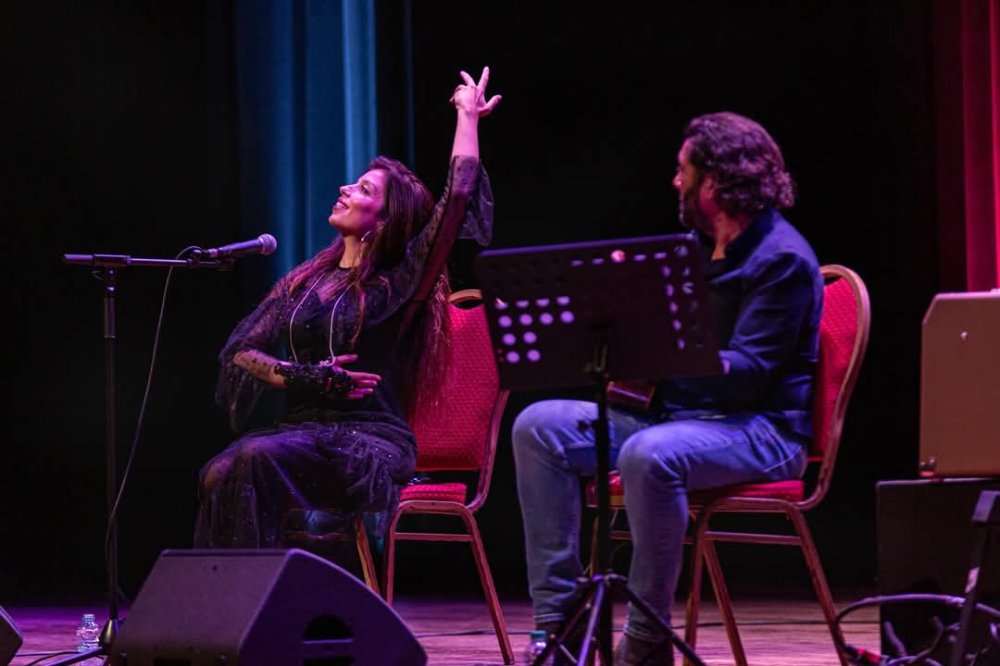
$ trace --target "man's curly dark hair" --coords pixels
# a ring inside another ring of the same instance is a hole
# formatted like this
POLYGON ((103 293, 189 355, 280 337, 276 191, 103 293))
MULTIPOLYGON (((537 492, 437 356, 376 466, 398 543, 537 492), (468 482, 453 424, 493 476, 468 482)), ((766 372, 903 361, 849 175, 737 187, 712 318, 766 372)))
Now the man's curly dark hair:
POLYGON ((786 171, 780 148, 763 127, 753 120, 732 112, 721 112, 695 117, 684 130, 689 162, 703 174, 711 174, 715 179, 716 202, 726 213, 754 215, 767 208, 790 208, 795 202, 794 182, 786 171))

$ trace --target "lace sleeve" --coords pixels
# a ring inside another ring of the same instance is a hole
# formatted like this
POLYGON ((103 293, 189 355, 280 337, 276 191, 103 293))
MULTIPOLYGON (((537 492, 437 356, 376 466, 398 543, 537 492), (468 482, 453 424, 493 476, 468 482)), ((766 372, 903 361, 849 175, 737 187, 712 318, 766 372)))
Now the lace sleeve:
POLYGON ((392 302, 389 307, 394 309, 411 300, 416 304, 427 298, 446 263, 456 237, 473 239, 481 246, 489 245, 492 235, 494 201, 488 175, 477 158, 457 155, 452 161, 448 180, 443 194, 436 206, 431 221, 408 245, 405 259, 389 275, 392 302))
POLYGON ((234 358, 241 350, 256 349, 272 355, 276 353, 281 339, 282 323, 287 320, 289 297, 286 286, 280 284, 257 306, 255 310, 241 321, 230 335, 219 356, 220 370, 215 396, 217 404, 227 411, 231 428, 235 431, 240 431, 267 385, 234 362, 234 358))

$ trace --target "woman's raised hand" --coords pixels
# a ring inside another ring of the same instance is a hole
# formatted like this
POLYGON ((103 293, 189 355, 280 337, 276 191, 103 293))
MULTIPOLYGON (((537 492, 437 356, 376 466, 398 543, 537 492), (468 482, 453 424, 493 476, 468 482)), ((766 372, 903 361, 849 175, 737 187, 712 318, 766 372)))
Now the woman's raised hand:
POLYGON ((500 95, 495 95, 487 101, 486 96, 486 88, 489 78, 489 67, 484 67, 478 83, 465 71, 461 71, 460 74, 464 82, 456 87, 450 100, 457 109, 479 117, 487 116, 495 108, 502 98, 500 95))

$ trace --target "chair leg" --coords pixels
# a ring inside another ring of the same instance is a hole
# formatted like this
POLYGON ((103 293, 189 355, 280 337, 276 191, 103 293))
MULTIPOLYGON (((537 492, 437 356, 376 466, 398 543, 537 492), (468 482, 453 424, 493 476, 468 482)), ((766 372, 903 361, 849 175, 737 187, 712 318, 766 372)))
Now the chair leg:
MULTIPOLYGON (((799 511, 791 510, 786 512, 799 536, 804 558, 813 584, 814 589, 835 646, 844 643, 843 636, 836 622, 836 610, 820 560, 819 555, 804 517, 799 511)), ((842 666, 849 666, 845 655, 837 649, 838 657, 842 666)))
POLYGON ((379 585, 371 550, 363 518, 359 516, 355 521, 356 541, 356 546, 365 581, 369 588, 378 595, 380 596, 379 585))
POLYGON ((475 518, 470 512, 463 511, 462 518, 471 537, 470 544, 494 627, 505 664, 514 664, 514 655, 506 628, 505 622, 484 548, 475 518))
MULTIPOLYGON (((700 608, 701 584, 703 576, 703 569, 702 538, 696 538, 692 550, 690 583, 686 609, 685 630, 685 641, 690 647, 695 648, 697 639, 697 630, 700 608)), ((685 666, 690 666, 689 660, 685 660, 685 666)))
POLYGON ((389 522, 386 530, 385 545, 383 568, 383 584, 385 588, 383 597, 388 605, 393 603, 394 583, 395 550, 396 544, 396 529, 401 516, 402 512, 397 509, 389 522))
MULTIPOLYGON (((613 546, 616 541, 631 541, 631 537, 630 532, 626 529, 615 529, 614 527, 616 522, 622 514, 620 509, 613 509, 609 518, 609 557, 613 552, 613 546)), ((591 537, 588 565, 585 575, 592 576, 603 572, 598 571, 598 528, 599 518, 595 516, 591 537)), ((609 569, 612 568, 609 560, 608 565, 609 569)))
MULTIPOLYGON (((708 528, 711 511, 707 510, 700 512, 696 520, 693 552, 691 562, 692 567, 690 589, 687 604, 687 615, 685 625, 685 642, 695 649, 699 616, 703 565, 707 570, 718 607, 722 616, 736 666, 747 666, 747 661, 733 613, 731 600, 714 543, 709 534, 708 528)), ((685 659, 685 666, 690 666, 690 662, 685 659)))
POLYGON ((731 600, 713 540, 706 534, 701 536, 704 540, 704 555, 710 577, 719 609, 722 616, 736 666, 747 666, 747 660, 733 612, 731 600))

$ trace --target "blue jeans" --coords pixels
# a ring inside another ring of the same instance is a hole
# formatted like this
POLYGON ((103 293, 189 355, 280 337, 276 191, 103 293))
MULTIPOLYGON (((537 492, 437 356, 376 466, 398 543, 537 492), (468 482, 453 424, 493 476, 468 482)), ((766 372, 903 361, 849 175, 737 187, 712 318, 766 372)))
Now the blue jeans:
MULTIPOLYGON (((630 589, 668 620, 683 557, 683 542, 688 523, 687 491, 741 483, 773 481, 800 477, 805 470, 807 453, 802 443, 781 433, 766 416, 749 413, 723 415, 700 412, 679 413, 662 423, 610 408, 609 412, 612 469, 618 468, 625 487, 625 501, 634 548, 628 579, 630 589)), ((518 492, 525 529, 529 589, 537 623, 563 621, 579 577, 584 575, 579 553, 581 507, 580 478, 596 475, 594 420, 598 412, 595 403, 571 400, 551 400, 532 404, 517 416, 512 433, 518 492)), ((655 626, 630 607, 625 632, 636 638, 651 641, 663 639, 655 626)))

